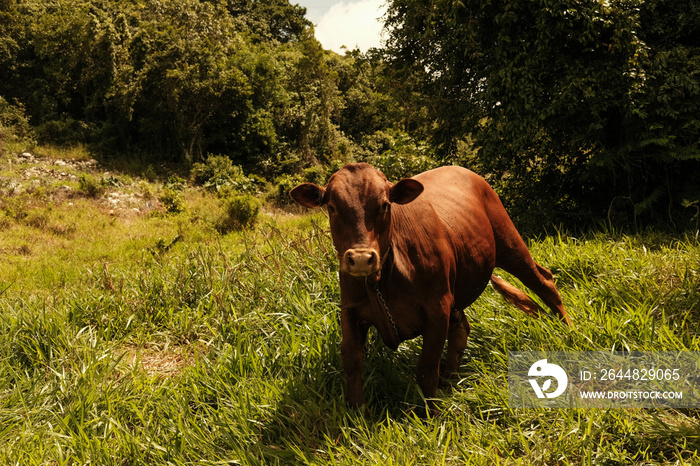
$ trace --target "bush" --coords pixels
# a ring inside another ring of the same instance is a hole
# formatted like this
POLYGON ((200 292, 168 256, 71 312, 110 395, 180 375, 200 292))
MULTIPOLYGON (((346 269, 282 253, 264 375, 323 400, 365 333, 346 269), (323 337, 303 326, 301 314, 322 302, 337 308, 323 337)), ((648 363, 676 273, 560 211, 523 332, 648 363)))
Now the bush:
POLYGON ((164 184, 165 187, 179 191, 185 190, 186 184, 185 180, 175 175, 171 175, 168 179, 164 184))
POLYGON ((305 182, 313 183, 321 186, 325 185, 329 176, 325 168, 319 165, 315 165, 304 170, 303 174, 303 178, 305 182))
POLYGON ((104 189, 103 184, 99 181, 94 176, 87 174, 81 174, 79 178, 79 191, 88 197, 92 198, 96 198, 102 193, 104 189))
POLYGON ((31 137, 32 133, 31 127, 29 123, 29 118, 26 116, 24 107, 20 104, 14 105, 10 104, 6 99, 0 96, 0 140, 10 139, 13 137, 24 139, 31 137))
POLYGON ((175 189, 171 187, 166 187, 163 192, 159 199, 162 203, 166 213, 171 214, 175 214, 183 212, 186 210, 186 206, 180 190, 175 189))
POLYGON ((62 146, 70 146, 80 142, 84 142, 88 140, 92 129, 88 124, 82 121, 74 119, 70 117, 66 117, 56 120, 49 120, 39 125, 36 129, 38 140, 42 143, 50 143, 62 146))
POLYGON ((194 163, 191 170, 191 175, 194 183, 198 185, 202 185, 219 174, 223 174, 227 173, 231 170, 233 165, 231 160, 227 157, 219 155, 209 155, 204 163, 194 163))
POLYGON ((306 181, 298 176, 285 174, 275 179, 273 188, 267 193, 266 198, 267 201, 272 203, 279 207, 287 206, 293 204, 293 201, 290 196, 290 191, 297 185, 306 181))
POLYGON ((251 228, 256 224, 260 213, 260 203, 253 195, 237 195, 227 198, 224 202, 224 214, 216 228, 222 233, 227 233, 231 231, 238 231, 251 228))
POLYGON ((408 135, 403 133, 392 135, 382 132, 378 132, 363 141, 363 145, 370 153, 360 161, 365 161, 384 173, 390 181, 395 182, 403 178, 410 177, 420 173, 437 167, 439 164, 426 142, 417 141, 408 135))
POLYGON ((256 184, 256 180, 245 175, 241 167, 233 164, 230 158, 220 155, 210 155, 204 163, 195 163, 192 168, 191 175, 194 183, 203 186, 208 190, 214 192, 219 192, 225 188, 244 193, 255 193, 257 189, 256 184))
POLYGON ((155 169, 153 165, 149 164, 147 168, 143 171, 142 176, 142 177, 151 182, 155 182, 158 177, 155 169))

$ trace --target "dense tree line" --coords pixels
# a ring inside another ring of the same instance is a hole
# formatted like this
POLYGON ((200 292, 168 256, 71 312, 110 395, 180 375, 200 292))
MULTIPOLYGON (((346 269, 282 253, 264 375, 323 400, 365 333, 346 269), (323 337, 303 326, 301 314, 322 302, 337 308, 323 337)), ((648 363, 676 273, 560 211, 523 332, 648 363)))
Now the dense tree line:
POLYGON ((682 223, 696 215, 700 191, 700 5, 696 0, 461 0, 391 0, 387 21, 391 28, 389 51, 394 67, 416 77, 417 91, 432 104, 427 106, 437 123, 431 137, 444 154, 450 152, 458 140, 470 134, 479 148, 476 161, 482 171, 491 174, 510 205, 518 212, 529 212, 528 218, 564 222, 594 218, 622 224, 649 222, 682 223))
POLYGON ((602 221, 631 226, 660 221, 680 227, 696 224, 700 189, 700 6, 695 0, 391 0, 386 20, 390 33, 387 48, 363 54, 351 50, 343 56, 322 49, 302 8, 284 0, 0 0, 0 125, 11 123, 26 134, 29 120, 36 139, 57 144, 87 143, 102 155, 119 154, 154 161, 199 162, 211 154, 223 154, 246 170, 270 178, 312 167, 311 178, 350 160, 370 160, 395 178, 442 163, 458 162, 487 175, 521 225, 540 226, 547 223, 579 224, 602 221))
POLYGON ((2 0, 0 22, 0 95, 7 102, 20 104, 27 112, 39 140, 60 144, 87 143, 104 154, 117 153, 158 160, 196 162, 211 154, 224 154, 248 170, 271 176, 313 165, 348 160, 363 152, 363 143, 371 145, 376 131, 385 134, 401 127, 400 106, 378 88, 383 86, 378 68, 379 58, 350 53, 344 57, 322 49, 302 8, 285 0, 263 1, 249 0, 141 0, 57 1, 2 0))

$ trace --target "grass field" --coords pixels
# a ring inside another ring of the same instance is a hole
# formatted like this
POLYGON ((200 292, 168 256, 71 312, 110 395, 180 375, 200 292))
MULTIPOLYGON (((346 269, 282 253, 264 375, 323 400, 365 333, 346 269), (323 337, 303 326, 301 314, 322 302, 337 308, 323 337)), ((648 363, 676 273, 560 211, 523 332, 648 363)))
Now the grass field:
POLYGON ((188 186, 183 190, 184 212, 165 214, 158 200, 163 185, 118 173, 105 174, 93 166, 90 176, 104 180, 102 192, 92 193, 79 162, 84 155, 60 154, 71 163, 38 167, 4 153, 0 165, 0 464, 90 464, 109 465, 186 464, 489 465, 493 464, 602 465, 700 464, 700 410, 615 409, 526 410, 509 408, 506 380, 508 350, 700 350, 700 240, 691 235, 592 233, 577 237, 562 233, 530 241, 533 257, 554 272, 562 297, 576 327, 570 330, 553 318, 532 319, 507 304, 491 288, 466 312, 473 328, 458 380, 439 393, 440 416, 423 418, 417 415, 424 403, 412 377, 422 340, 403 343, 396 353, 384 348, 375 333, 370 334, 364 380, 369 414, 347 409, 339 346, 337 265, 324 216, 267 211, 253 230, 222 235, 213 226, 221 208, 215 197, 188 186))

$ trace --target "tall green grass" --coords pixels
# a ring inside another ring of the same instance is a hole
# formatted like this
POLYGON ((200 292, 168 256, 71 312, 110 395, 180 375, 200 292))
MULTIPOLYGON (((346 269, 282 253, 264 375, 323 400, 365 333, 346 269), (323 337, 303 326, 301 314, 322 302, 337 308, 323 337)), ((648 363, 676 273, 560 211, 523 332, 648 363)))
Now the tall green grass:
POLYGON ((576 328, 570 329, 549 316, 534 320, 510 306, 490 289, 466 312, 473 328, 459 378, 439 392, 439 416, 420 417, 424 403, 412 376, 421 347, 421 339, 402 344, 396 353, 385 349, 374 332, 369 339, 364 380, 369 412, 347 409, 339 343, 337 263, 324 216, 286 217, 267 215, 255 230, 224 235, 186 225, 194 209, 185 217, 102 218, 101 231, 84 232, 78 219, 69 242, 51 232, 49 239, 60 242, 58 249, 30 243, 31 253, 21 256, 8 246, 0 254, 12 263, 13 270, 0 279, 0 464, 387 464, 524 464, 700 464, 699 410, 623 409, 520 410, 509 407, 506 380, 508 350, 700 350, 700 243, 695 236, 592 234, 577 238, 562 234, 531 242, 534 258, 552 270, 576 328), (90 238, 111 233, 109 242, 90 238))

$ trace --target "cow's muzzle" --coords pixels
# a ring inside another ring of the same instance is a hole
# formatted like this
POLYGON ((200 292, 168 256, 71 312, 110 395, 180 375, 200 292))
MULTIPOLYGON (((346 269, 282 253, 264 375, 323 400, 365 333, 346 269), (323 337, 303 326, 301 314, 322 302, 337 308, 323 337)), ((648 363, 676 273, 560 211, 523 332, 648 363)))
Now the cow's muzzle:
POLYGON ((381 269, 381 266, 379 254, 375 249, 367 248, 358 248, 356 249, 348 249, 343 255, 341 259, 341 270, 357 277, 365 277, 377 272, 381 269))

